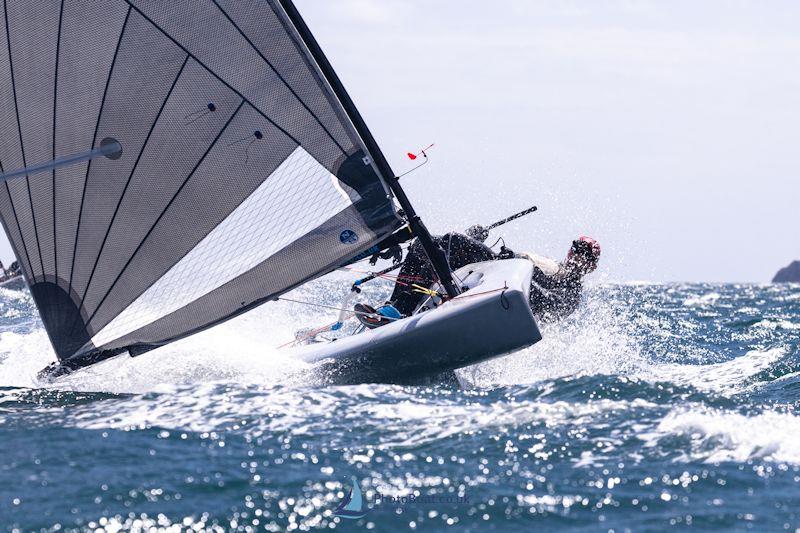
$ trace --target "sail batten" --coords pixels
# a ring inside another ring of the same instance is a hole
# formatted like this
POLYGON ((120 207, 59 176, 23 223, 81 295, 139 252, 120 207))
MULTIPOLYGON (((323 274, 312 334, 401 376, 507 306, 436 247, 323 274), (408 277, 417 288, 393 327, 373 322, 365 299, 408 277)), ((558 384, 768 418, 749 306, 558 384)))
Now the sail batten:
POLYGON ((0 139, 0 166, 26 169, 25 161, 62 161, 67 155, 96 152, 102 139, 114 138, 122 148, 119 159, 98 158, 11 180, 0 186, 0 218, 29 281, 31 292, 59 359, 69 367, 84 366, 125 350, 138 353, 210 327, 334 269, 401 225, 385 180, 373 164, 373 158, 302 42, 285 23, 282 5, 275 0, 227 0, 154 2, 142 0, 32 0, 3 6, 7 46, 0 49, 0 126, 20 134, 0 139), (13 40, 32 21, 48 32, 13 40), (31 53, 38 46, 48 53, 31 53), (37 79, 32 72, 49 73, 37 79))
MULTIPOLYGON (((102 95, 92 138, 92 144, 96 143, 101 120, 114 70, 132 11, 131 7, 127 7, 124 18, 114 50, 113 58, 111 60, 102 95)), ((71 266, 69 270, 70 274, 69 283, 71 290, 74 278, 76 253, 78 247, 80 232, 82 226, 88 179, 91 168, 92 162, 88 161, 85 168, 85 173, 82 182, 82 190, 78 215, 77 222, 75 226, 75 234, 71 266)))
POLYGON ((188 54, 184 60, 167 93, 148 131, 141 148, 133 164, 130 172, 121 193, 104 236, 87 282, 86 288, 80 299, 85 300, 88 291, 100 260, 120 209, 128 191, 133 176, 140 162, 149 141, 168 102, 189 60, 188 54))
POLYGON ((244 101, 241 101, 225 123, 201 157, 183 181, 178 189, 169 200, 166 206, 157 217, 150 228, 131 254, 129 258, 113 281, 105 294, 101 299, 88 319, 90 321, 95 317, 98 311, 103 305, 135 258, 150 236, 175 200, 225 132, 244 104, 244 101))
POLYGON ((221 5, 218 0, 212 0, 214 4, 219 8, 221 12, 225 17, 242 37, 264 61, 298 101, 315 120, 330 138, 339 148, 344 154, 346 151, 317 116, 313 113, 306 103, 302 100, 293 88, 246 34, 241 29, 233 19, 221 5))

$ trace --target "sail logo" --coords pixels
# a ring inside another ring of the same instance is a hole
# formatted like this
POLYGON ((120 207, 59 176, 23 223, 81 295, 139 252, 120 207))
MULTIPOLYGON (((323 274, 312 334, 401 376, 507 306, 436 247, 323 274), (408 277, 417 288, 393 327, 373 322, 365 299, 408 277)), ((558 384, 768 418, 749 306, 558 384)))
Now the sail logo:
POLYGON ((356 243, 359 239, 358 235, 353 231, 349 229, 345 229, 347 230, 342 231, 340 235, 340 241, 345 244, 352 244, 356 243))
POLYGON ((334 515, 342 518, 353 519, 359 519, 365 516, 367 511, 364 504, 361 490, 355 476, 351 476, 352 487, 334 511, 334 515))

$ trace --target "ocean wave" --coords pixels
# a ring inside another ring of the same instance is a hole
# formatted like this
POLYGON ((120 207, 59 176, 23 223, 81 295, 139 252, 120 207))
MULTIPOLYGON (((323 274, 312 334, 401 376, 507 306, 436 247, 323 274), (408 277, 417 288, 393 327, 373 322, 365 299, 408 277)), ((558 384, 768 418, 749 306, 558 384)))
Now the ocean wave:
POLYGON ((788 354, 788 350, 784 347, 778 347, 768 350, 753 350, 740 357, 720 363, 695 365, 666 363, 649 366, 640 376, 644 379, 660 380, 689 385, 705 391, 712 391, 718 394, 729 396, 738 394, 752 386, 751 378, 769 369, 788 354))
POLYGON ((692 409, 681 407, 668 413, 654 430, 639 435, 647 447, 665 446, 670 453, 680 450, 674 460, 684 462, 700 461, 707 463, 736 462, 742 463, 757 460, 763 460, 795 464, 800 464, 800 443, 796 437, 800 430, 800 417, 791 413, 767 411, 751 415, 705 408, 692 409), (675 438, 685 441, 684 445, 676 447, 675 438))
POLYGON ((683 305, 687 307, 703 307, 710 306, 714 304, 720 299, 721 295, 715 291, 708 293, 696 296, 692 296, 688 298, 683 301, 683 305))

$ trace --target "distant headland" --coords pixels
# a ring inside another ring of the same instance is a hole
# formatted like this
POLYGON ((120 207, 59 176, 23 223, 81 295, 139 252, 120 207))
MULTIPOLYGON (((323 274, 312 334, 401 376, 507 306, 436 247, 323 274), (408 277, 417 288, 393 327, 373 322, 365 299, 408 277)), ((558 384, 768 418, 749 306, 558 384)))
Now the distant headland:
POLYGON ((772 282, 800 282, 800 261, 794 261, 786 267, 779 270, 772 280, 772 282))

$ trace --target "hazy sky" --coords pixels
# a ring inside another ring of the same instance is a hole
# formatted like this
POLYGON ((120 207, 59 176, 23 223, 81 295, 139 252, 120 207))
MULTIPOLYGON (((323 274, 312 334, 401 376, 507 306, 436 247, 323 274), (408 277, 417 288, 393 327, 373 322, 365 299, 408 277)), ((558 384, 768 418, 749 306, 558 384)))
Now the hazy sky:
MULTIPOLYGON (((404 154, 435 141, 430 164, 402 179, 407 191, 434 232, 461 229, 475 222, 487 223, 535 203, 540 211, 504 231, 509 247, 562 256, 574 235, 585 233, 601 240, 605 278, 621 280, 766 281, 791 259, 800 259, 798 220, 800 157, 798 137, 800 121, 800 3, 741 1, 519 1, 295 0, 397 172, 412 166, 404 154)), ((4 241, 0 245, 0 258, 7 262, 12 252, 4 241)))

